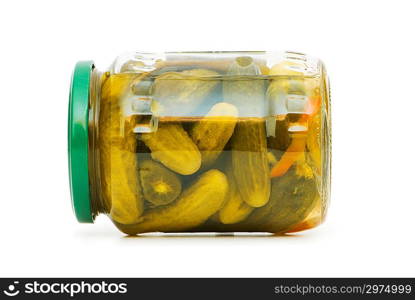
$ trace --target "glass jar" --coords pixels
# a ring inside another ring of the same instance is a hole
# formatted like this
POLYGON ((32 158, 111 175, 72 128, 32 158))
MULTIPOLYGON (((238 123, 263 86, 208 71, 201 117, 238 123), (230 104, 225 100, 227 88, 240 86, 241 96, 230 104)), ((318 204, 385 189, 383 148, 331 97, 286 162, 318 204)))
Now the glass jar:
POLYGON ((69 163, 72 200, 75 213, 80 222, 92 222, 97 215, 106 214, 121 231, 130 235, 149 232, 269 232, 279 234, 312 228, 321 223, 325 216, 330 192, 331 143, 330 130, 330 105, 328 81, 324 65, 318 60, 300 53, 290 52, 208 52, 142 53, 137 52, 118 57, 108 71, 100 72, 91 61, 80 62, 76 65, 72 80, 69 110, 69 163))

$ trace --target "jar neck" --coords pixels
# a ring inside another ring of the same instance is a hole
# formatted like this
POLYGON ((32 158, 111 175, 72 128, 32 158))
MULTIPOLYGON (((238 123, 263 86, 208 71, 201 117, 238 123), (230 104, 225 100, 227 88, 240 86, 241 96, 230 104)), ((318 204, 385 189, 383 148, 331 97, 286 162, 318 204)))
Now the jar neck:
POLYGON ((93 218, 94 218, 101 213, 107 213, 102 194, 100 169, 99 150, 98 144, 99 122, 99 116, 101 96, 101 88, 104 78, 103 74, 94 68, 91 75, 90 93, 89 102, 89 146, 88 150, 89 178, 91 210, 93 218))

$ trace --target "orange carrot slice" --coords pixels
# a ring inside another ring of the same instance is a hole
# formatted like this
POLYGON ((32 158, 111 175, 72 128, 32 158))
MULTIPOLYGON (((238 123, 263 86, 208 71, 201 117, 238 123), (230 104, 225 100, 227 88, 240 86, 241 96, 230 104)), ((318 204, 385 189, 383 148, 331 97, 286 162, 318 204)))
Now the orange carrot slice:
POLYGON ((317 113, 319 108, 320 108, 321 102, 321 96, 311 96, 313 97, 309 97, 309 99, 308 106, 306 110, 308 114, 312 116, 316 114, 317 113))
POLYGON ((300 136, 294 136, 290 145, 280 159, 272 169, 270 174, 271 178, 274 177, 278 177, 284 175, 293 164, 295 162, 300 158, 305 149, 306 139, 305 134, 300 136))

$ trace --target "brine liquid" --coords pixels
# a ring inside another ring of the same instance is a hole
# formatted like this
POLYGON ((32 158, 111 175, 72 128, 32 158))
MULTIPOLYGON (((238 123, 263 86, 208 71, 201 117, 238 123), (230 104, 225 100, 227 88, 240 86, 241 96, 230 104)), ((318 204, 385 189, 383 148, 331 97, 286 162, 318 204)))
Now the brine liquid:
POLYGON ((260 77, 215 77, 206 72, 205 77, 187 75, 183 77, 173 74, 169 77, 147 77, 134 74, 114 74, 105 79, 108 86, 105 93, 105 80, 102 94, 99 141, 101 178, 102 186, 107 187, 108 213, 114 222, 124 233, 133 234, 151 231, 175 232, 179 231, 254 232, 265 231, 279 233, 298 231, 313 227, 320 223, 324 214, 328 195, 330 172, 328 113, 324 104, 325 96, 319 95, 320 89, 312 89, 320 83, 319 78, 260 77), (278 107, 284 96, 282 87, 291 86, 294 100, 285 107, 278 107), (227 110, 212 113, 215 106, 222 103, 227 110), (151 167, 144 170, 140 165, 144 162, 151 167), (310 101, 314 101, 314 111, 309 109, 310 101), (307 87, 313 92, 303 92, 307 87), (305 95, 294 96, 299 91, 305 95), (208 194, 213 197, 203 199, 208 194))

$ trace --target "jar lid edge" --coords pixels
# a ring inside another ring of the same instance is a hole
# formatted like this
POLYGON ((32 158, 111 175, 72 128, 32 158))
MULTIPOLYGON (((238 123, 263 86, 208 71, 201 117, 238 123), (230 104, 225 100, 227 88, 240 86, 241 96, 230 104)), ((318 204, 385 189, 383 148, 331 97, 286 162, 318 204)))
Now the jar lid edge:
POLYGON ((93 218, 91 208, 89 181, 88 158, 88 135, 89 105, 91 74, 94 67, 94 61, 79 61, 75 66, 71 81, 69 98, 68 121, 68 156, 69 174, 71 197, 73 210, 78 221, 82 223, 93 223, 93 218))

